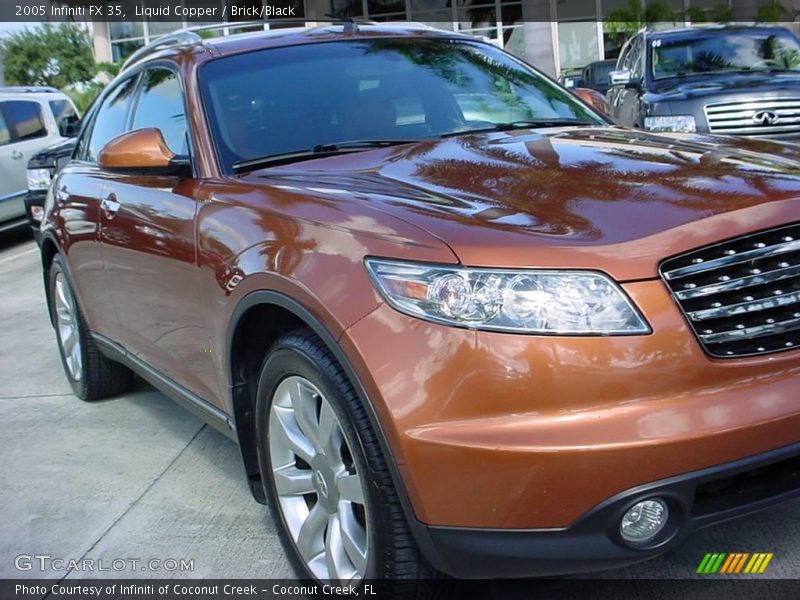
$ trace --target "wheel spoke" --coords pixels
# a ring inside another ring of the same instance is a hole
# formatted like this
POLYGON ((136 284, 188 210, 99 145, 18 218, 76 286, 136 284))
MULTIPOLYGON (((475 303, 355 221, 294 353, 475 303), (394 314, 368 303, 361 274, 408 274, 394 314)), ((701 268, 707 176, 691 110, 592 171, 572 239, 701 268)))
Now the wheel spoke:
POLYGON ((76 364, 80 359, 80 355, 78 345, 73 343, 69 348, 69 351, 74 363, 76 364))
POLYGON ((346 474, 337 479, 337 484, 340 496, 344 500, 363 505, 365 501, 363 488, 359 479, 358 475, 352 474, 346 474))
POLYGON ((276 425, 276 429, 280 434, 286 444, 291 450, 295 454, 307 463, 311 463, 315 454, 314 447, 298 427, 293 417, 293 410, 274 405, 272 410, 275 417, 274 421, 276 425))
POLYGON ((324 402, 320 411, 319 426, 319 435, 321 447, 331 464, 334 468, 342 466, 344 463, 341 455, 342 435, 341 429, 331 406, 326 402, 324 402))
POLYGON ((340 524, 338 515, 335 514, 330 516, 325 538, 325 561, 329 578, 341 582, 346 582, 353 578, 356 574, 346 554, 345 548, 343 543, 340 524))
POLYGON ((82 359, 80 353, 80 348, 77 344, 73 353, 73 370, 74 376, 76 380, 80 380, 82 373, 82 359))
POLYGON ((82 364, 81 347, 78 326, 77 308, 68 283, 62 273, 57 273, 55 281, 55 296, 54 300, 58 335, 68 374, 74 380, 80 380, 82 373, 82 364))
POLYGON ((359 575, 363 577, 366 572, 367 564, 367 542, 366 533, 361 525, 356 519, 351 504, 344 502, 339 505, 339 522, 343 546, 346 553, 359 575))
POLYGON ((60 322, 64 325, 72 325, 72 316, 69 311, 68 307, 59 304, 56 309, 57 315, 60 322))
POLYGON ((62 324, 62 341, 65 351, 69 352, 74 345, 75 337, 75 328, 70 325, 66 324, 62 324))
POLYGON ((298 375, 293 375, 281 380, 273 394, 269 417, 269 447, 270 465, 282 521, 295 543, 299 555, 315 578, 343 582, 363 579, 367 574, 371 551, 370 532, 370 508, 366 505, 364 484, 353 470, 352 441, 343 429, 332 404, 314 383, 298 375))
POLYGON ((274 478, 276 489, 279 495, 284 496, 296 496, 308 494, 315 491, 312 478, 312 470, 300 470, 292 464, 274 470, 274 478))
POLYGON ((299 552, 304 559, 308 562, 312 561, 315 557, 323 552, 325 544, 324 537, 324 533, 327 522, 327 513, 318 502, 311 510, 307 518, 303 523, 299 531, 296 543, 299 552))
POLYGON ((299 379, 289 387, 289 391, 292 407, 294 411, 294 416, 300 430, 311 443, 316 451, 320 451, 319 434, 319 426, 316 414, 316 402, 313 396, 313 392, 304 386, 299 379))
POLYGON ((66 285, 61 277, 57 277, 56 284, 57 299, 64 308, 69 308, 71 304, 67 298, 66 285))

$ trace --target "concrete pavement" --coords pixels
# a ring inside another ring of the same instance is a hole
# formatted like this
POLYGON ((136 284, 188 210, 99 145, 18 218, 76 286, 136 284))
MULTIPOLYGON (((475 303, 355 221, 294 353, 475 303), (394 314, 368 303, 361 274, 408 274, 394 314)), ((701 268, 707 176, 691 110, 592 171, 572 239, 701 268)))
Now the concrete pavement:
POLYGON ((4 340, 0 352, 0 577, 77 577, 79 573, 53 569, 20 571, 15 568, 15 557, 24 554, 48 554, 57 559, 160 559, 193 559, 193 571, 145 571, 130 568, 93 574, 105 577, 286 577, 291 575, 272 524, 263 507, 253 501, 245 483, 237 445, 144 383, 121 398, 87 404, 74 397, 64 376, 44 302, 38 251, 31 240, 17 236, 0 242, 0 339, 4 340))
MULTIPOLYGON (((104 576, 109 577, 156 577, 275 578, 292 576, 265 508, 253 501, 246 486, 236 445, 145 384, 120 398, 89 404, 74 398, 63 375, 52 328, 46 314, 38 252, 28 236, 4 236, 0 240, 0 344, 0 578, 104 576), (16 556, 42 554, 65 559, 102 559, 108 566, 113 560, 192 559, 194 570, 142 570, 141 562, 120 571, 90 574, 51 568, 20 571, 15 566, 16 556)), ((800 578, 800 502, 793 502, 761 514, 699 532, 687 543, 667 555, 636 566, 598 575, 617 578, 691 578, 705 552, 771 551, 776 554, 764 577, 800 578)), ((557 592, 557 584, 548 586, 549 593, 557 592)))

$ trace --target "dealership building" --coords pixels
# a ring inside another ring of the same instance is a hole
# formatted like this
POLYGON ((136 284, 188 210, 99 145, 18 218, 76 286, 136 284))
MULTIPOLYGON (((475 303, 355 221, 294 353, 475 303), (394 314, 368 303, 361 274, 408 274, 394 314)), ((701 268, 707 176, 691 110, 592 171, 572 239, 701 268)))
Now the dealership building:
MULTIPOLYGON (((290 0, 296 16, 311 19, 331 14, 382 21, 410 20, 486 38, 552 75, 558 75, 562 70, 581 67, 591 62, 617 56, 621 39, 604 20, 616 10, 630 10, 630 0, 323 0, 322 0, 290 0)), ((169 21, 146 21, 141 17, 123 22, 95 23, 93 29, 95 53, 98 61, 116 62, 123 59, 138 48, 159 36, 181 27, 197 23, 169 21)), ((655 2, 671 11, 676 25, 688 24, 686 14, 697 16, 701 10, 710 16, 725 11, 732 20, 754 19, 765 0, 641 0, 643 10, 647 9, 646 2, 655 2)), ((800 0, 776 0, 780 13, 789 22, 800 9, 800 0)), ((192 0, 191 6, 221 7, 226 0, 192 0)), ((264 4, 279 6, 282 0, 265 0, 264 4)), ((274 22, 265 21, 265 30, 276 26, 274 22)), ((252 2, 233 2, 227 0, 228 4, 252 4, 252 2)))

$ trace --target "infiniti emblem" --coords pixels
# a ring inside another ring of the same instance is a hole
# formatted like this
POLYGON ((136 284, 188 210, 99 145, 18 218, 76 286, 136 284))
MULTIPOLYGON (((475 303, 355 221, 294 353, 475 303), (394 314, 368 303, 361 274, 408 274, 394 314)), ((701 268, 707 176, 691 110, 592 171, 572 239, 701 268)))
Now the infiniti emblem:
POLYGON ((762 126, 768 126, 775 125, 779 121, 780 117, 775 112, 764 110, 753 113, 752 121, 755 123, 762 126))

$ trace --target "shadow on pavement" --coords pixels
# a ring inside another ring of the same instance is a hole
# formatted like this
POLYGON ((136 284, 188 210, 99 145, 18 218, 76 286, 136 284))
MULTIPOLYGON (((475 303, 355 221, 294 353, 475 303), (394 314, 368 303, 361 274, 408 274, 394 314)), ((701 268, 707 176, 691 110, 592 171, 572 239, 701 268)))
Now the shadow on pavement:
POLYGON ((31 241, 33 237, 30 227, 26 223, 26 225, 4 232, 0 232, 0 252, 18 247, 31 241))

